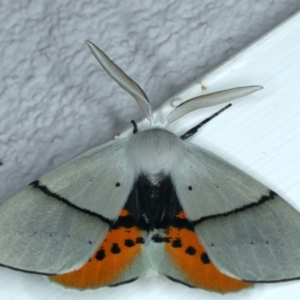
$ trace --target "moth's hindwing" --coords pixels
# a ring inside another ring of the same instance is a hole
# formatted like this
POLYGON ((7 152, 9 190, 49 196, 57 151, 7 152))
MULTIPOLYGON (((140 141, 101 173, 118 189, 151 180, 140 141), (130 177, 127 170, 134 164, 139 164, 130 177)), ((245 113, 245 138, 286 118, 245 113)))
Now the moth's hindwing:
MULTIPOLYGON (((206 289, 217 291, 222 293, 236 291, 250 286, 253 284, 244 282, 228 276, 220 272, 213 263, 207 253, 203 246, 198 239, 196 234, 193 229, 187 228, 179 228, 175 225, 168 228, 166 237, 165 250, 167 254, 183 274, 184 282, 190 285, 206 289)), ((181 218, 185 220, 187 219, 183 211, 180 214, 176 215, 176 219, 181 218)))
POLYGON ((217 291, 222 293, 236 291, 250 286, 253 284, 244 282, 228 276, 220 272, 215 266, 197 237, 192 224, 188 221, 184 212, 179 202, 171 180, 168 178, 161 183, 159 196, 162 207, 157 210, 163 214, 157 214, 153 232, 151 234, 151 241, 147 247, 147 251, 152 267, 162 274, 172 280, 193 287, 197 287, 217 291))
POLYGON ((144 245, 147 233, 145 229, 146 224, 137 218, 133 209, 132 200, 133 190, 124 208, 121 212, 118 219, 111 227, 106 237, 89 260, 79 269, 65 274, 50 277, 51 280, 65 286, 79 289, 96 288, 103 286, 114 286, 131 282, 135 280, 149 269, 149 264, 144 249, 144 245))

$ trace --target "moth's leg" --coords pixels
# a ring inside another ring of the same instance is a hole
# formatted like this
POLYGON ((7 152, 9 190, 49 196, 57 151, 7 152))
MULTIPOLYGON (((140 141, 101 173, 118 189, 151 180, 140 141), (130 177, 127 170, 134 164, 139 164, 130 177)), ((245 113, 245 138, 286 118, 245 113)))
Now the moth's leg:
POLYGON ((136 122, 133 120, 131 120, 131 122, 133 126, 133 134, 137 133, 138 132, 138 128, 136 122))
POLYGON ((200 128, 214 118, 227 109, 231 106, 233 105, 231 103, 229 104, 212 115, 204 120, 200 123, 186 132, 186 133, 180 136, 181 139, 184 140, 194 135, 198 130, 200 128))

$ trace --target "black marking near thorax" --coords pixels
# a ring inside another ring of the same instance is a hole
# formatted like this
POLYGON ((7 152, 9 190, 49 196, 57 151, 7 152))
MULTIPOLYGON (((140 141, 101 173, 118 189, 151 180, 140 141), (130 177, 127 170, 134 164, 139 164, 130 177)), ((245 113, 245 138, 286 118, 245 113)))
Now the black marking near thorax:
POLYGON ((192 230, 193 228, 192 224, 186 219, 175 217, 183 210, 180 204, 170 177, 164 177, 158 184, 154 185, 148 177, 142 174, 136 181, 128 198, 128 200, 124 208, 130 212, 129 216, 120 217, 113 226, 113 228, 121 227, 131 227, 136 226, 142 230, 149 231, 156 229, 166 229, 171 226, 179 228, 184 228, 192 230))

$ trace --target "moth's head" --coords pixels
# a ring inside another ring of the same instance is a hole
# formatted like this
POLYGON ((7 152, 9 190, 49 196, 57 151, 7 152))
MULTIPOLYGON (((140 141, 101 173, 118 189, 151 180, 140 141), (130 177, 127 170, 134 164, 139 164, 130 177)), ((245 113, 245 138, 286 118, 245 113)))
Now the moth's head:
POLYGON ((147 130, 138 132, 130 137, 127 147, 127 153, 126 157, 130 160, 130 164, 138 173, 142 172, 148 174, 169 174, 172 169, 184 158, 184 146, 182 140, 170 131, 160 128, 154 128, 147 130))
POLYGON ((186 114, 197 109, 215 105, 230 101, 237 98, 247 95, 261 89, 261 86, 255 86, 241 87, 196 97, 183 102, 172 110, 163 122, 155 120, 150 103, 145 93, 139 85, 133 80, 112 61, 111 61, 107 55, 91 42, 87 41, 87 44, 93 54, 104 69, 121 87, 134 97, 145 116, 150 121, 150 128, 161 128, 175 121, 186 114))

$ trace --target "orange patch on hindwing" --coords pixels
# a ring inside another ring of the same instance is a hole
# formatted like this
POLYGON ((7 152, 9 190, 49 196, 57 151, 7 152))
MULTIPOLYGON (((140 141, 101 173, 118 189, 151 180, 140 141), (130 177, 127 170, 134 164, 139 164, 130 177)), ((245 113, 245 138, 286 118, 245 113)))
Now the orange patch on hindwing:
MULTIPOLYGON (((141 233, 143 232, 136 227, 132 227, 128 228, 124 227, 118 227, 109 231, 104 241, 100 245, 89 261, 84 264, 80 269, 65 274, 50 276, 51 280, 66 286, 80 289, 93 288, 114 284, 130 264, 135 257, 141 252, 144 240, 141 233)), ((123 209, 119 216, 124 217, 129 215, 127 210, 123 209)))
MULTIPOLYGON (((184 228, 177 228, 170 225, 167 236, 169 241, 166 245, 166 250, 175 262, 186 278, 187 283, 197 287, 217 291, 223 293, 237 291, 248 287, 252 285, 251 283, 244 282, 221 273, 210 260, 204 248, 198 239, 194 231, 184 228)), ((175 217, 182 219, 184 216, 182 212, 175 217)))

